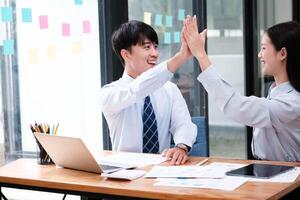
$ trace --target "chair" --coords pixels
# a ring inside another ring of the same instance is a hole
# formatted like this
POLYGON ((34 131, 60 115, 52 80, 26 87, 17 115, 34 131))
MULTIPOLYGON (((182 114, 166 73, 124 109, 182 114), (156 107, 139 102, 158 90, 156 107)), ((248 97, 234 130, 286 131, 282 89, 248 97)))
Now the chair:
MULTIPOLYGON (((189 155, 194 156, 209 156, 208 145, 208 135, 206 119, 204 116, 195 116, 197 117, 192 117, 192 121, 197 127, 197 135, 196 140, 192 147, 191 152, 190 150, 189 155)), ((171 147, 174 147, 174 141, 172 136, 171 141, 171 147)))

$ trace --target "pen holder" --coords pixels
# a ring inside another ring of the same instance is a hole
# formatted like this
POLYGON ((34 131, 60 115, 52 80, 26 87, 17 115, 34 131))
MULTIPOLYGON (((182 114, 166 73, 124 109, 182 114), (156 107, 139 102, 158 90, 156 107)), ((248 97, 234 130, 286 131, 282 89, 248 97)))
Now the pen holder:
POLYGON ((37 160, 38 164, 43 165, 54 164, 54 163, 48 154, 39 142, 36 139, 37 145, 37 160))

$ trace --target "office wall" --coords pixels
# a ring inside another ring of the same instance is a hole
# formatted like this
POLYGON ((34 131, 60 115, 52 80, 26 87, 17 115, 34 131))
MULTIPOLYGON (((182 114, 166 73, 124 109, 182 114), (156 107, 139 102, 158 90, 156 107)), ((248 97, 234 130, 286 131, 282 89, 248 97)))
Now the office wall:
MULTIPOLYGON (((2 96, 1 87, 0 88, 0 146, 1 146, 3 145, 4 147, 4 140, 3 125, 3 115, 2 100, 2 96)), ((1 86, 1 82, 0 85, 1 86)))
POLYGON ((29 124, 36 122, 45 123, 52 125, 59 123, 58 134, 61 135, 79 137, 83 139, 92 151, 102 150, 102 136, 101 132, 102 128, 101 113, 97 105, 97 95, 100 88, 100 57, 99 42, 98 9, 97 0, 80 1, 70 0, 57 0, 47 1, 23 0, 21 1, 16 1, 17 25, 17 46, 20 92, 20 112, 22 128, 22 143, 23 151, 35 151, 36 147, 34 139, 29 128, 29 124))

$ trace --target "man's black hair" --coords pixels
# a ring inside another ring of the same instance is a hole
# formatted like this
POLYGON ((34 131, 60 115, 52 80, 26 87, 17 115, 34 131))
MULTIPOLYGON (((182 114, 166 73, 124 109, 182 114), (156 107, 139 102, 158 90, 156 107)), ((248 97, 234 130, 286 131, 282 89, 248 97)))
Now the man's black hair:
POLYGON ((131 51, 131 46, 138 44, 143 45, 143 42, 147 39, 151 41, 153 43, 158 45, 158 38, 157 34, 153 28, 149 25, 145 23, 140 21, 133 20, 122 24, 121 25, 116 31, 115 30, 112 36, 112 46, 114 51, 124 65, 124 61, 120 54, 122 49, 127 49, 125 50, 131 51))

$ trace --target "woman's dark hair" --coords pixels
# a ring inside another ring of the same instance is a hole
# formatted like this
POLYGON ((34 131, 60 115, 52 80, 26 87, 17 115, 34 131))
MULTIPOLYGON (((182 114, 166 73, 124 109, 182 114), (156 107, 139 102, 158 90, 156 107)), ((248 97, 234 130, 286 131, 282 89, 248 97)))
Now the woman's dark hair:
POLYGON ((286 22, 275 25, 271 27, 266 30, 266 33, 271 40, 277 51, 282 50, 280 49, 285 48, 287 52, 287 74, 290 82, 293 87, 299 92, 300 92, 300 56, 300 25, 299 23, 290 21, 291 22, 286 22))
POLYGON ((121 26, 115 31, 114 32, 112 36, 112 46, 114 51, 124 65, 124 61, 120 53, 122 49, 125 49, 131 51, 131 46, 135 45, 138 43, 142 45, 145 40, 146 39, 147 39, 156 44, 158 44, 158 37, 155 31, 152 27, 147 24, 140 21, 133 20, 126 23, 121 24, 121 26))

